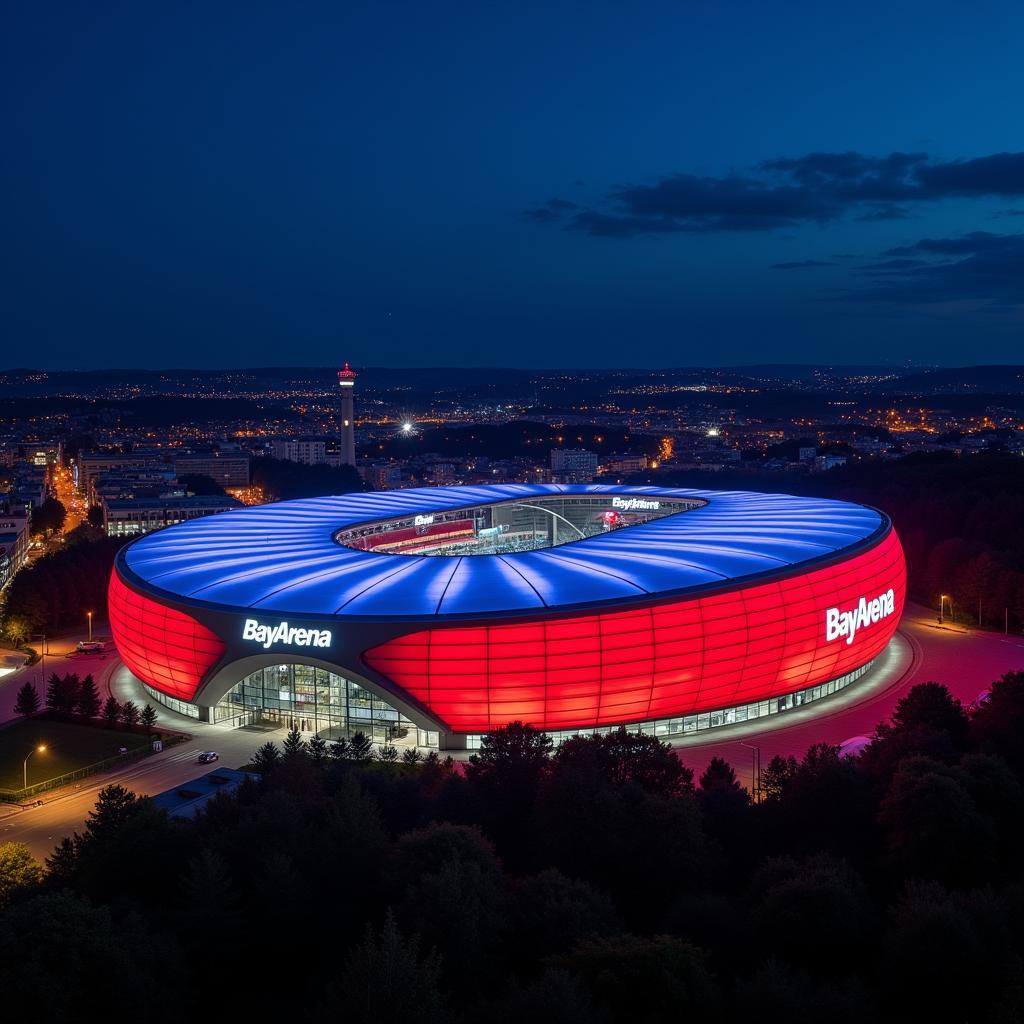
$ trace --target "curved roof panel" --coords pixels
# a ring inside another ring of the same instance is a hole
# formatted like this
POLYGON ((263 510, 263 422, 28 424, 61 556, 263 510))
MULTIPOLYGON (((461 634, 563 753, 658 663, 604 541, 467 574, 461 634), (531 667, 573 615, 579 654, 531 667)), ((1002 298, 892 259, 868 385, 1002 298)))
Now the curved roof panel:
POLYGON ((245 508, 182 523, 139 538, 120 553, 119 563, 148 588, 185 601, 286 614, 424 618, 553 610, 720 587, 766 574, 785 573, 855 548, 887 528, 888 520, 874 509, 839 501, 764 493, 602 485, 509 484, 400 490, 298 500, 245 508), (706 501, 704 506, 551 548, 506 554, 476 555, 396 554, 355 550, 335 541, 337 531, 380 520, 441 512, 519 499, 601 495, 706 501))

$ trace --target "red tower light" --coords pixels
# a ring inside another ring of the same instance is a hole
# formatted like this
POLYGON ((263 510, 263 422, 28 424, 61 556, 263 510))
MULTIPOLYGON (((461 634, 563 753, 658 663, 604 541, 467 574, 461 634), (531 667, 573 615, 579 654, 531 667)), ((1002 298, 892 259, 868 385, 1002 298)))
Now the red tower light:
POLYGON ((337 375, 340 382, 344 382, 350 384, 354 382, 357 376, 356 372, 352 370, 348 361, 345 361, 342 369, 338 371, 337 375))

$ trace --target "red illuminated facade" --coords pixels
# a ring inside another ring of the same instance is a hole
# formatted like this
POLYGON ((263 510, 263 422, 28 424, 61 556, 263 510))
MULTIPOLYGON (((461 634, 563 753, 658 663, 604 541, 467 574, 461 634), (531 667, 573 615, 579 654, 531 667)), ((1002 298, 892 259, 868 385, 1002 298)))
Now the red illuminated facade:
POLYGON ((897 627, 905 596, 904 557, 896 533, 891 530, 876 546, 848 560, 773 582, 627 610, 525 622, 422 630, 394 639, 365 653, 366 664, 416 698, 454 731, 476 734, 516 719, 549 730, 661 718, 738 705, 794 692, 840 676, 870 661, 883 650, 897 627), (825 623, 828 608, 854 608, 862 597, 870 599, 893 589, 895 612, 859 630, 849 645, 843 637, 827 642, 825 623))
MULTIPOLYGON (((899 623, 907 588, 900 540, 883 514, 860 506, 726 492, 606 492, 581 485, 568 496, 600 525, 589 537, 545 552, 429 556, 431 551, 497 532, 474 519, 474 505, 446 507, 435 492, 312 500, 228 514, 149 535, 121 550, 110 581, 109 608, 113 636, 125 664, 152 692, 189 704, 184 712, 208 721, 229 721, 253 713, 314 731, 400 720, 434 738, 417 741, 460 749, 480 734, 517 719, 555 734, 639 722, 668 735, 769 715, 831 694, 852 682, 884 651, 899 623), (610 504, 674 502, 664 518, 642 526, 622 526, 620 512, 594 502, 595 493, 610 504), (342 517, 328 502, 407 503, 403 515, 342 517), (311 552, 303 546, 317 515, 330 530, 329 547, 311 552), (718 578, 685 585, 690 558, 714 568, 718 578), (761 571, 728 574, 738 558, 761 571), (274 541, 295 523, 296 543, 274 541)), ((530 485, 527 502, 547 499, 549 485, 530 485)))
POLYGON ((164 693, 180 700, 191 701, 205 676, 224 654, 226 646, 214 633, 188 614, 152 600, 125 585, 115 571, 111 576, 108 594, 109 621, 118 651, 123 661, 138 678, 164 693))

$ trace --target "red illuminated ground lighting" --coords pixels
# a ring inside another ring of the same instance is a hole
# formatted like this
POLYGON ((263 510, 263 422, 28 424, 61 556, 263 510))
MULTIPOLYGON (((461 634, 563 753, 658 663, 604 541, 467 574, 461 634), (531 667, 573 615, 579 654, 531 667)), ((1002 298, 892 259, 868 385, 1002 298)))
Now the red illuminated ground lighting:
POLYGON ((223 655, 226 646, 215 634, 187 614, 156 602, 134 591, 123 583, 115 571, 111 576, 108 592, 109 619, 115 644, 123 661, 136 677, 164 693, 185 701, 191 701, 205 675, 223 655))
POLYGON ((673 717, 780 696, 836 678, 867 663, 884 649, 898 624, 905 597, 905 569, 902 548, 892 530, 876 546, 849 559, 788 578, 701 597, 683 598, 638 609, 501 624, 428 629, 404 635, 365 652, 365 662, 418 700, 456 732, 484 732, 516 719, 550 730, 673 717), (826 610, 851 611, 863 596, 868 602, 893 589, 894 612, 859 628, 849 644, 844 637, 826 640, 826 610))

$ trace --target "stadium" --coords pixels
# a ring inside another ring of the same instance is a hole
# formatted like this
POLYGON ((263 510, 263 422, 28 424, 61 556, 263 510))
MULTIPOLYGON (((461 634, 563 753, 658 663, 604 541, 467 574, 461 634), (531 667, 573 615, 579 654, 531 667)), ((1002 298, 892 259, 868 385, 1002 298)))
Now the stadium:
POLYGON ((288 725, 332 739, 361 731, 377 740, 448 749, 475 748, 483 732, 518 719, 560 738, 624 725, 670 738, 777 714, 832 695, 867 674, 897 628, 906 590, 903 552, 889 518, 875 509, 839 501, 760 493, 601 485, 516 484, 399 490, 290 501, 230 511, 180 524, 139 538, 120 550, 109 585, 109 620, 121 658, 152 698, 182 714, 225 726, 288 725))

